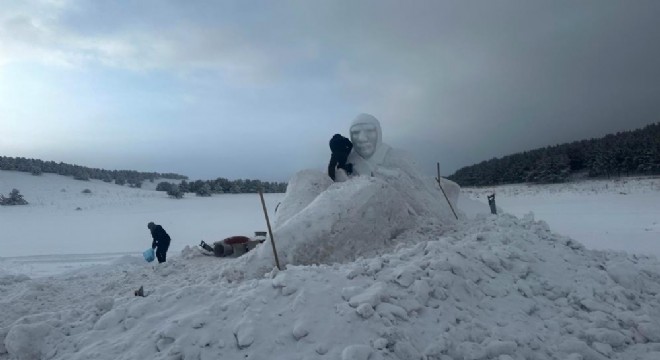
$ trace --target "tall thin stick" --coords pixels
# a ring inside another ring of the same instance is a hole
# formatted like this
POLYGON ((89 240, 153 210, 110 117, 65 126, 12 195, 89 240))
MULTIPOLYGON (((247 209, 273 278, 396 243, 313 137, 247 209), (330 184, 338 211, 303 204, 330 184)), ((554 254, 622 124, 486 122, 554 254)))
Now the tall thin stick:
POLYGON ((456 213, 453 208, 453 207, 446 194, 443 188, 441 183, 440 170, 440 165, 438 161, 437 166, 437 176, 436 181, 437 181, 442 192, 450 207, 450 208, 456 219, 458 219, 458 217, 456 213))
POLYGON ((270 238, 273 251, 277 268, 281 271, 281 269, 276 249, 275 245, 272 231, 266 206, 265 203, 263 193, 261 189, 259 189, 259 193, 265 217, 267 224, 268 231, 270 235, 270 238))

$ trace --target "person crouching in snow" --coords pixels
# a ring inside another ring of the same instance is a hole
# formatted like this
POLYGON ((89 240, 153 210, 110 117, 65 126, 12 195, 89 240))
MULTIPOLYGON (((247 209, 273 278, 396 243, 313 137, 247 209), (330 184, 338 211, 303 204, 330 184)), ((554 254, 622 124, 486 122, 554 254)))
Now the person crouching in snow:
POLYGON ((153 239, 152 244, 152 248, 156 250, 156 257, 159 263, 166 262, 166 254, 168 250, 170 244, 171 238, 163 228, 161 225, 158 225, 153 222, 148 222, 148 228, 150 231, 153 239))

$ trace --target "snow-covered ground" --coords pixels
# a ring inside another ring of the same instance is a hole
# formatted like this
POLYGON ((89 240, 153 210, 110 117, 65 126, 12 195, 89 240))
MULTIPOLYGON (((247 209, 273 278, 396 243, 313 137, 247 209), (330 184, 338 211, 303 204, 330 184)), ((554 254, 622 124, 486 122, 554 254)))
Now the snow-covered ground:
MULTIPOLYGON (((593 182, 553 186, 496 188, 498 206, 514 214, 487 215, 488 206, 468 199, 481 199, 493 189, 468 189, 458 203, 464 215, 456 224, 423 223, 398 235, 394 246, 381 253, 339 263, 289 267, 254 278, 244 278, 245 258, 223 259, 203 256, 189 244, 265 229, 258 196, 232 195, 172 200, 160 193, 46 175, 42 177, 0 171, 0 192, 5 194, 16 186, 31 204, 24 207, 0 207, 0 289, 0 349, 0 359, 331 359, 354 360, 402 359, 573 359, 660 359, 660 262, 642 253, 654 253, 659 247, 634 248, 636 234, 658 234, 658 226, 638 214, 644 211, 656 212, 660 197, 657 179, 629 180, 624 184, 593 182), (166 264, 146 264, 139 253, 150 244, 146 221, 162 223, 177 244, 166 264), (625 245, 611 246, 616 237, 600 236, 587 247, 626 249, 641 255, 586 249, 581 238, 554 228, 562 226, 560 214, 585 233, 593 226, 626 229, 625 245), (71 264, 72 271, 43 277, 45 271, 31 273, 26 262, 39 257, 7 257, 52 253, 116 253, 111 255, 55 256, 50 259, 71 264), (574 204, 586 207, 593 219, 617 206, 617 215, 598 223, 574 221, 574 204), (534 198, 540 199, 555 218, 548 218, 534 198), (147 297, 133 297, 133 291, 143 285, 147 297), (82 258, 97 265, 78 266, 82 258), (45 251, 29 252, 34 244, 45 251), (534 211, 537 217, 516 215, 534 211), (623 211, 622 198, 632 211, 623 211), (85 188, 92 190, 91 196, 80 193, 85 188)), ((272 211, 283 195, 268 195, 268 207, 272 211)))
POLYGON ((520 217, 532 211, 536 217, 548 223, 553 231, 572 237, 591 249, 627 251, 631 253, 656 255, 660 259, 660 178, 618 178, 610 180, 598 180, 582 181, 565 184, 541 185, 509 185, 492 188, 464 189, 464 193, 473 198, 487 203, 486 195, 496 193, 496 205, 506 212, 520 217))
MULTIPOLYGON (((188 194, 182 199, 171 199, 163 192, 154 191, 156 185, 146 182, 143 189, 136 189, 95 180, 81 181, 53 174, 35 176, 25 173, 9 171, 0 171, 0 193, 6 195, 16 187, 28 202, 27 206, 0 206, 0 257, 63 254, 84 254, 140 252, 151 246, 151 236, 146 224, 151 221, 163 226, 173 239, 170 250, 172 254, 177 253, 186 246, 199 244, 201 240, 212 242, 233 235, 253 235, 254 231, 263 231, 267 228, 258 194, 232 194, 218 195, 208 198, 188 194), (87 188, 92 193, 82 193, 87 188)), ((264 194, 267 205, 272 212, 284 194, 264 194)))

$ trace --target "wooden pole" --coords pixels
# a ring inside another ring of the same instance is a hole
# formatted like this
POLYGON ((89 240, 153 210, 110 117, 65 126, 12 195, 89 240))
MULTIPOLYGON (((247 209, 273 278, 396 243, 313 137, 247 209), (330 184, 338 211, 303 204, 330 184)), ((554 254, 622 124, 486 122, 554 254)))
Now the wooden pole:
POLYGON ((458 220, 458 217, 456 213, 453 208, 453 207, 446 194, 443 188, 441 183, 440 170, 440 165, 438 161, 437 166, 437 176, 436 181, 437 181, 442 192, 449 205, 450 208, 456 219, 458 220))
POLYGON ((277 268, 281 271, 281 269, 276 249, 273 236, 268 214, 263 195, 262 189, 259 189, 259 193, 261 200, 262 206, 267 224, 268 231, 270 235, 270 238, 273 251, 277 268))

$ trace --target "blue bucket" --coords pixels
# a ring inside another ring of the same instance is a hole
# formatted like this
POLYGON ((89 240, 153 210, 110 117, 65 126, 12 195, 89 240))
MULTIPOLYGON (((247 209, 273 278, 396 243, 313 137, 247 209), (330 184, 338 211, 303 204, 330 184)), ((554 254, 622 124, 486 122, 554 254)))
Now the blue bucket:
POLYGON ((149 248, 143 252, 143 256, 144 258, 147 262, 151 262, 154 261, 155 257, 155 253, 153 248, 149 248))

